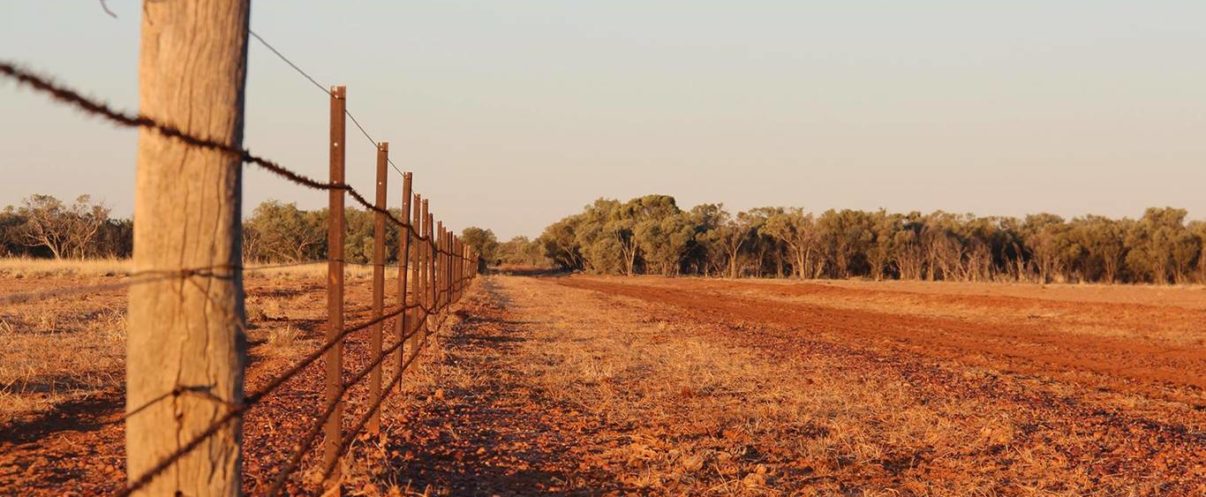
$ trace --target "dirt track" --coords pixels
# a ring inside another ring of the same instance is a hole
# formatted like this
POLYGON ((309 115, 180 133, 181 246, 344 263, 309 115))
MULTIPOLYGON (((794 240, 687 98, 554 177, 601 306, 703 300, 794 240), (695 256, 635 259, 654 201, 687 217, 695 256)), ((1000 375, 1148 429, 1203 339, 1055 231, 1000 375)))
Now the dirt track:
MULTIPOLYGON (((551 279, 495 278, 490 283, 490 306, 476 309, 484 324, 469 323, 474 335, 450 341, 448 371, 466 382, 461 395, 451 395, 413 422, 422 426, 445 426, 478 434, 472 441, 429 435, 457 454, 474 454, 498 435, 528 449, 499 460, 489 452, 456 463, 457 471, 427 463, 401 468, 400 479, 463 495, 598 494, 703 495, 1198 495, 1206 488, 1206 438, 1198 378, 1172 375, 1173 367, 1151 374, 1106 363, 1112 359, 1158 364, 1171 359, 1188 373, 1201 370, 1190 349, 1164 345, 1165 339, 1135 339, 1140 348, 1116 337, 1098 343, 1093 336, 1062 336, 1056 327, 993 324, 1003 316, 969 320, 985 304, 1000 314, 1078 307, 1066 302, 1033 301, 944 295, 920 298, 935 311, 963 314, 964 318, 930 318, 853 309, 852 302, 789 302, 794 293, 819 291, 808 286, 710 281, 571 277, 551 279), (501 468, 502 473, 480 473, 480 467, 501 468), (1077 357, 1062 357, 1078 346, 1077 357)), ((842 290, 860 304, 898 295, 842 290)), ((1145 319, 1168 318, 1192 309, 1151 309, 1145 319)), ((1091 314, 1134 311, 1105 304, 1082 311, 1091 314)), ((1083 324, 1066 311, 1062 320, 1083 324)))
MULTIPOLYGON (((1094 316, 1117 327, 1126 327, 1126 321, 1168 326, 1172 322, 1188 320, 1206 327, 1206 311, 1135 304, 1072 304, 1031 299, 972 296, 930 296, 925 304, 931 308, 956 305, 985 307, 1000 314, 1001 320, 932 317, 880 309, 850 309, 831 304, 786 301, 782 297, 829 292, 829 287, 812 284, 778 285, 690 280, 675 281, 640 279, 630 282, 614 279, 573 278, 560 280, 562 285, 623 295, 691 310, 710 319, 776 324, 805 333, 846 342, 854 338, 872 347, 884 347, 991 367, 997 370, 1087 381, 1096 387, 1182 401, 1199 411, 1206 407, 1202 391, 1206 386, 1206 348, 1200 343, 1206 329, 1199 330, 1197 345, 1171 345, 1151 336, 1109 336, 1061 332, 1034 312, 1058 310, 1070 321, 1069 313, 1094 316)), ((849 300, 883 298, 883 291, 843 290, 841 298, 849 300)))
MULTIPOLYGON (((880 285, 840 285, 645 278, 572 278, 491 277, 480 281, 458 314, 462 321, 438 339, 383 416, 386 445, 367 439, 357 443, 345 495, 1006 495, 1116 495, 1189 496, 1206 494, 1206 414, 1203 397, 1203 311, 1197 294, 1179 294, 1174 306, 1152 299, 1096 295, 1092 302, 1076 302, 1074 290, 1061 289, 1057 299, 1011 287, 1007 296, 975 286, 976 294, 928 286, 921 290, 880 285)), ((0 495, 84 495, 112 492, 122 479, 119 393, 55 410, 43 420, 54 427, 41 435, 0 431, 0 495)), ((312 415, 317 378, 303 378, 246 420, 246 490, 255 495, 312 415)), ((321 296, 312 282, 296 281, 256 290, 262 331, 291 325, 303 333, 295 349, 263 346, 248 379, 253 384, 309 348, 321 331, 321 296)), ((353 364, 364 350, 358 339, 349 350, 353 364)), ((360 320, 368 308, 355 305, 349 310, 360 320)))

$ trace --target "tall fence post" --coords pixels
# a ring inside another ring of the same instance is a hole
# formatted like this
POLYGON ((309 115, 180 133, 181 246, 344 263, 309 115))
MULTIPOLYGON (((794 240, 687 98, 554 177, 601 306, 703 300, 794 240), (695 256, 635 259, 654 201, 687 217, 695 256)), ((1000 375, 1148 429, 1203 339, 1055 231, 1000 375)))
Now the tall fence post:
MULTIPOLYGON (((326 337, 328 341, 337 339, 344 326, 344 251, 345 219, 344 215, 345 189, 331 189, 329 196, 328 227, 328 276, 327 280, 328 318, 326 337)), ((343 412, 343 404, 339 394, 342 387, 342 363, 343 339, 339 340, 326 354, 325 398, 327 405, 337 405, 331 416, 324 424, 324 443, 323 460, 325 468, 334 465, 335 469, 324 484, 328 489, 338 486, 342 474, 337 462, 341 447, 341 431, 343 412)), ((335 184, 345 184, 345 127, 346 87, 336 86, 331 89, 330 108, 330 183, 335 184)))
MULTIPOLYGON (((374 223, 373 274, 372 289, 372 320, 380 319, 384 312, 385 246, 386 216, 384 211, 386 207, 388 148, 388 142, 378 143, 376 166, 376 191, 375 206, 380 210, 375 212, 374 223)), ((378 322, 370 328, 370 358, 377 358, 382 354, 384 337, 384 322, 378 322)), ((383 368, 382 363, 375 366, 370 373, 369 394, 369 402, 375 402, 382 396, 382 372, 383 368)), ((380 409, 376 409, 371 412, 366 425, 366 431, 373 436, 380 435, 380 409)))
POLYGON ((412 223, 415 228, 415 235, 416 239, 412 249, 414 260, 414 266, 411 277, 411 298, 416 306, 415 313, 415 318, 407 332, 410 336, 408 341, 412 350, 412 355, 418 352, 418 331, 426 318, 423 298, 422 257, 423 243, 422 239, 423 221, 421 210, 423 203, 422 197, 414 193, 412 203, 412 223))
POLYGON ((424 318, 421 323, 421 335, 417 344, 419 348, 425 343, 429 323, 431 317, 427 312, 432 309, 432 303, 430 297, 431 289, 431 283, 429 276, 431 269, 430 259, 431 249, 430 222, 431 216, 429 212, 429 201, 423 198, 421 206, 422 210, 421 216, 422 235, 425 239, 421 245, 421 264, 422 269, 421 274, 423 295, 421 297, 425 309, 424 318))
MULTIPOLYGON (((412 265, 410 261, 410 242, 413 225, 411 221, 411 207, 412 173, 408 172, 403 174, 402 210, 401 220, 407 223, 405 227, 400 228, 398 260, 398 302, 403 307, 403 311, 396 322, 396 334, 399 341, 405 340, 413 317, 412 310, 406 307, 410 305, 408 294, 408 272, 412 265)), ((399 371, 405 366, 405 346, 399 346, 397 353, 397 366, 399 371)), ((398 381, 397 392, 401 391, 402 383, 398 381)))
POLYGON ((437 304, 442 312, 446 306, 447 293, 445 286, 446 282, 444 277, 446 270, 446 232, 441 220, 436 223, 437 229, 437 263, 436 272, 437 304))
MULTIPOLYGON (((136 170, 133 270, 140 272, 180 275, 135 285, 129 289, 126 358, 126 479, 139 496, 182 495, 205 497, 240 495, 242 422, 240 416, 221 426, 193 450, 159 471, 155 467, 243 401, 243 373, 246 352, 241 261, 241 201, 242 165, 238 157, 217 151, 199 149, 144 127, 139 131, 136 170)), ((142 113, 177 127, 185 133, 200 135, 234 147, 242 146, 249 7, 249 0, 199 0, 195 2, 149 2, 143 6, 139 63, 139 107, 142 113), (204 108, 204 119, 195 113, 204 108)))

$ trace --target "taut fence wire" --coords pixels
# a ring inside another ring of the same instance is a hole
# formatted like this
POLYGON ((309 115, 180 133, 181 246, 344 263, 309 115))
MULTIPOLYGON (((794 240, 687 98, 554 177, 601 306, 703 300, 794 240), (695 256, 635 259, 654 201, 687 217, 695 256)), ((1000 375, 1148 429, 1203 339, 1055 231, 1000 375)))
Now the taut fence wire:
MULTIPOLYGON (((124 497, 137 493, 236 419, 240 418, 291 379, 323 358, 341 363, 342 343, 351 335, 369 329, 374 343, 370 362, 346 380, 329 370, 324 402, 315 408, 318 414, 274 478, 266 495, 279 495, 325 429, 322 471, 326 488, 340 484, 336 468, 357 436, 373 425, 382 405, 424 346, 430 335, 443 326, 455 305, 478 274, 478 255, 430 214, 427 201, 411 191, 411 173, 403 173, 388 157, 388 144, 378 144, 349 111, 342 111, 378 150, 376 204, 346 182, 316 180, 241 147, 186 132, 166 119, 121 111, 12 62, 0 61, 0 75, 63 104, 122 127, 145 129, 194 148, 216 151, 263 169, 284 180, 309 189, 343 193, 374 214, 376 222, 374 260, 365 265, 373 268, 374 317, 347 327, 328 326, 326 341, 237 402, 225 402, 226 410, 205 428, 178 442, 177 447, 141 474, 128 474, 127 485, 116 495, 124 497), (352 387, 371 377, 368 409, 345 431, 340 428, 341 405, 352 387), (402 218, 393 215, 384 204, 385 164, 404 176, 402 218), (386 265, 383 225, 388 222, 400 228, 402 240, 396 251, 397 265, 386 265), (398 271, 399 303, 387 311, 384 307, 384 270, 390 266, 398 271), (398 360, 388 384, 382 386, 381 368, 392 355, 398 360), (386 322, 393 322, 398 332, 390 346, 382 346, 386 322)), ((342 272, 346 262, 340 254, 330 254, 327 261, 306 261, 254 266, 226 265, 165 271, 131 272, 120 282, 0 296, 0 305, 124 288, 167 279, 228 278, 237 273, 327 263, 330 271, 342 272)), ((331 92, 256 33, 249 34, 330 97, 334 108, 344 108, 344 87, 335 87, 331 92)), ((179 385, 138 406, 128 406, 123 420, 140 414, 152 404, 195 392, 191 387, 179 385)), ((342 244, 343 203, 334 201, 327 220, 338 239, 327 242, 342 244)), ((327 293, 341 299, 343 278, 327 278, 327 293)), ((342 323, 342 304, 329 309, 328 323, 342 323)))

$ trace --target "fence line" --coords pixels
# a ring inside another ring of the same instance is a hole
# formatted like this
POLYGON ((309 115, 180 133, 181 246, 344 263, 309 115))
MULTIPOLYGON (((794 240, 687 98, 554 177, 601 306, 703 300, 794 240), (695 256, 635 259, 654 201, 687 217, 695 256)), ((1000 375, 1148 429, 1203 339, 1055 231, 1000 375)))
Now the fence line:
MULTIPOLYGON (((325 401, 318 408, 319 414, 283 468, 276 475, 268 495, 278 495, 322 432, 324 436, 323 474, 325 487, 339 485, 338 464, 362 430, 378 431, 380 407, 402 379, 404 372, 418 356, 432 332, 441 328, 477 273, 478 256, 429 211, 428 200, 412 192, 412 173, 403 173, 401 220, 388 211, 386 199, 386 164, 401 172, 388 157, 388 143, 378 143, 376 203, 370 203, 360 192, 344 181, 345 117, 349 117, 371 142, 372 138, 346 109, 346 88, 339 86, 327 92, 331 99, 331 179, 327 182, 318 181, 239 147, 189 133, 169 123, 149 116, 124 113, 7 61, 0 61, 0 74, 90 115, 98 116, 120 126, 146 129, 190 147, 220 152, 306 188, 329 191, 330 211, 328 218, 328 322, 326 339, 320 346, 271 379, 263 387, 235 402, 226 402, 226 412, 139 475, 127 475, 127 485, 117 495, 125 497, 138 492, 233 421, 238 419, 291 379, 325 356, 326 366, 325 401), (372 319, 346 328, 343 324, 343 247, 345 194, 374 215, 374 253, 371 265, 374 269, 372 319), (384 274, 387 256, 384 236, 387 221, 402 229, 397 258, 399 304, 386 312, 384 304, 384 274), (347 336, 366 329, 371 330, 372 361, 343 381, 342 345, 347 336), (346 432, 342 426, 342 407, 349 389, 370 376, 369 407, 346 432), (387 385, 382 385, 382 366, 390 356, 396 357, 397 368, 387 385), (384 323, 395 320, 397 340, 384 348, 384 323)), ((186 280, 196 277, 228 277, 239 272, 316 264, 312 261, 263 266, 219 265, 204 268, 130 273, 128 281, 74 288, 69 292, 41 292, 3 297, 0 303, 19 302, 33 298, 81 293, 101 289, 118 289, 171 278, 186 280)), ((135 408, 128 407, 123 420, 141 413, 153 404, 190 393, 191 387, 180 385, 135 408)), ((309 79, 318 83, 259 36, 250 34, 309 79)), ((242 326, 242 315, 229 317, 242 326)))

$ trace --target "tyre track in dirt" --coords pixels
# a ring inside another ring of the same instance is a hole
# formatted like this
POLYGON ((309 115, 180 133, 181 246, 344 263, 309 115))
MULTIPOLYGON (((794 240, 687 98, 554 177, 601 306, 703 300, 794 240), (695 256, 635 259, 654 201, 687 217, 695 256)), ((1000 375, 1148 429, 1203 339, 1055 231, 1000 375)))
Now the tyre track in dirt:
POLYGON ((1091 383, 1092 387, 1138 394, 1185 403, 1196 410, 1206 409, 1206 349, 1154 344, 1117 337, 1062 334, 1035 324, 970 323, 964 320, 915 316, 863 310, 842 309, 807 303, 791 303, 756 297, 729 295, 709 288, 709 284, 687 281, 673 288, 654 287, 637 282, 628 284, 585 278, 565 278, 558 280, 562 285, 613 293, 683 307, 730 321, 773 323, 812 333, 830 333, 835 339, 864 339, 919 354, 955 360, 1015 373, 1036 374, 1091 383))
POLYGON ((622 488, 597 471, 580 471, 576 460, 566 456, 581 443, 580 435, 598 430, 597 423, 569 416, 573 408, 554 397, 538 391, 526 382, 525 362, 531 359, 521 351, 532 338, 531 328, 540 322, 520 320, 509 309, 511 301, 495 279, 485 278, 479 292, 464 302, 458 325, 440 339, 439 352, 427 382, 415 388, 408 406, 384 421, 392 425, 385 464, 394 469, 377 476, 384 486, 408 489, 416 495, 499 496, 546 495, 599 495, 622 488))

